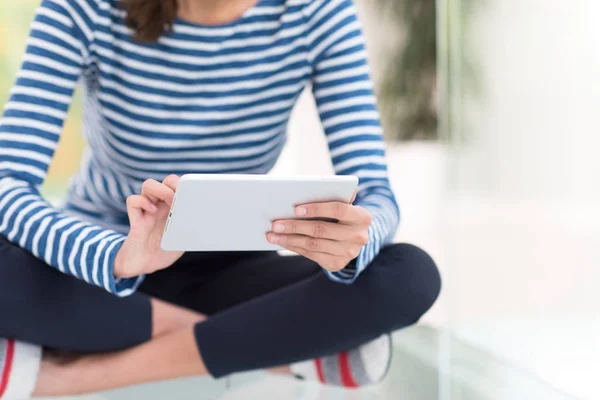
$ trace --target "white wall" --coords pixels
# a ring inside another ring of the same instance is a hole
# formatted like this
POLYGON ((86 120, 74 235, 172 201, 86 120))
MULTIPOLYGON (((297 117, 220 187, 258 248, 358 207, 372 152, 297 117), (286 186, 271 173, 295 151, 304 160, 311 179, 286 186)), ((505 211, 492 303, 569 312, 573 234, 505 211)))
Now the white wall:
MULTIPOLYGON (((575 293, 570 293, 556 303, 575 305, 582 299, 599 298, 589 289, 583 278, 598 278, 600 255, 591 250, 600 244, 600 157, 596 154, 600 148, 600 124, 596 110, 600 104, 600 32, 597 27, 600 4, 591 0, 570 2, 558 0, 488 0, 475 19, 476 24, 469 36, 473 59, 480 67, 482 92, 479 97, 467 97, 464 104, 463 125, 471 142, 452 153, 450 168, 450 196, 447 203, 452 207, 452 215, 461 215, 463 232, 473 232, 483 240, 478 231, 485 231, 486 225, 498 223, 497 230, 505 236, 489 246, 502 246, 505 254, 522 251, 530 255, 530 259, 516 260, 511 263, 522 266, 529 278, 553 276, 550 266, 562 264, 562 268, 556 271, 556 288, 574 278, 575 293)), ((579 305, 591 314, 599 309, 594 305, 579 305)), ((553 299, 549 298, 540 302, 543 309, 553 299)), ((557 304, 555 310, 574 310, 557 304)))
POLYGON ((593 184, 600 175, 600 158, 596 156, 600 143, 598 111, 600 106, 600 31, 598 27, 600 4, 597 0, 486 0, 474 18, 475 26, 468 36, 473 60, 480 68, 482 74, 478 78, 482 88, 482 95, 465 103, 465 121, 476 137, 472 154, 462 172, 463 184, 470 188, 477 187, 495 195, 528 197, 587 202, 596 204, 600 203, 600 185, 593 184))
POLYGON ((481 74, 478 78, 482 89, 480 97, 465 97, 460 121, 470 141, 454 149, 449 166, 449 193, 444 202, 443 238, 450 270, 447 301, 453 327, 459 336, 529 370, 566 391, 587 398, 600 398, 593 375, 600 360, 600 293, 596 286, 600 279, 600 128, 598 109, 600 105, 600 3, 595 0, 486 0, 477 14, 466 45, 481 74))

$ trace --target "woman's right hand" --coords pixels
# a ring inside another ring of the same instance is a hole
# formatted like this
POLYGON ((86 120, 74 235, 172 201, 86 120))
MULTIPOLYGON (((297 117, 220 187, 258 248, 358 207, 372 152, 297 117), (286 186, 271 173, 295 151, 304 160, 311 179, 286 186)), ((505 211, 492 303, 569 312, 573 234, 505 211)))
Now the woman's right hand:
POLYGON ((161 249, 161 242, 164 230, 179 181, 179 177, 175 175, 170 175, 161 183, 154 180, 148 180, 143 183, 141 195, 130 196, 127 200, 127 209, 130 222, 130 231, 117 254, 114 267, 114 275, 119 278, 128 278, 151 273, 169 267, 182 256, 184 252, 168 252, 161 249))

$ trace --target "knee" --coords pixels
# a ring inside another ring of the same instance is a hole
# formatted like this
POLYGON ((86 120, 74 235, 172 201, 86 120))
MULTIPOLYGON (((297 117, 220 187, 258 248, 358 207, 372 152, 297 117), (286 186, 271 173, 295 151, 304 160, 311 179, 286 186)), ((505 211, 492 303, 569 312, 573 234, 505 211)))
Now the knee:
POLYGON ((441 277, 438 269, 432 258, 423 250, 413 245, 407 244, 396 244, 384 249, 380 255, 375 259, 373 272, 376 292, 379 299, 380 314, 386 331, 391 331, 416 323, 433 305, 439 296, 441 289, 441 277))
POLYGON ((399 244, 396 251, 398 254, 398 266, 399 270, 404 270, 406 279, 410 284, 407 292, 412 296, 415 314, 418 315, 415 322, 433 306, 440 295, 442 284, 440 272, 435 262, 429 254, 420 248, 409 244, 399 244))

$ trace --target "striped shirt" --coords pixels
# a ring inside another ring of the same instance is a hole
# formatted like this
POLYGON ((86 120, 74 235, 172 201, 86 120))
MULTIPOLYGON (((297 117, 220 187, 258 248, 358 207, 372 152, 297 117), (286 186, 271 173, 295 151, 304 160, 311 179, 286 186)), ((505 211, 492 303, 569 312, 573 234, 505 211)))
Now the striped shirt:
POLYGON ((236 173, 265 174, 273 167, 284 145, 288 121, 294 104, 305 87, 312 87, 336 173, 358 175, 360 183, 356 204, 365 207, 373 216, 368 242, 355 262, 342 271, 327 274, 336 282, 352 283, 393 236, 399 221, 399 211, 388 181, 382 132, 367 63, 363 36, 352 0, 261 0, 233 23, 215 26, 196 25, 180 19, 157 43, 145 44, 134 42, 117 0, 43 0, 33 21, 23 63, 0 122, 0 233, 54 268, 123 297, 134 292, 144 278, 118 279, 113 276, 113 262, 129 229, 125 199, 140 192, 142 182, 149 178, 161 180, 171 173, 236 173), (54 209, 39 194, 59 139, 73 92, 79 81, 85 90, 84 134, 88 144, 80 169, 72 179, 64 207, 54 209))

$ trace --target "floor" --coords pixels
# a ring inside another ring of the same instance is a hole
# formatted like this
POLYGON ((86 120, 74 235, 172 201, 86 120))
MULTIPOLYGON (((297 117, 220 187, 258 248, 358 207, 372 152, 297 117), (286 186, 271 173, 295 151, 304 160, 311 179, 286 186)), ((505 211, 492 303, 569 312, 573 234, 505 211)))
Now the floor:
POLYGON ((389 377, 378 387, 355 391, 349 391, 324 387, 318 384, 299 382, 290 378, 271 376, 261 373, 242 374, 223 381, 212 381, 206 378, 190 379, 143 386, 77 398, 71 400, 127 400, 131 399, 148 400, 160 399, 191 400, 215 399, 220 400, 251 399, 304 400, 357 400, 380 399, 441 400, 528 400, 533 399, 556 400, 571 400, 575 399, 551 387, 526 371, 493 357, 488 353, 461 342, 446 331, 440 331, 424 325, 405 330, 395 335, 395 358, 389 377))

